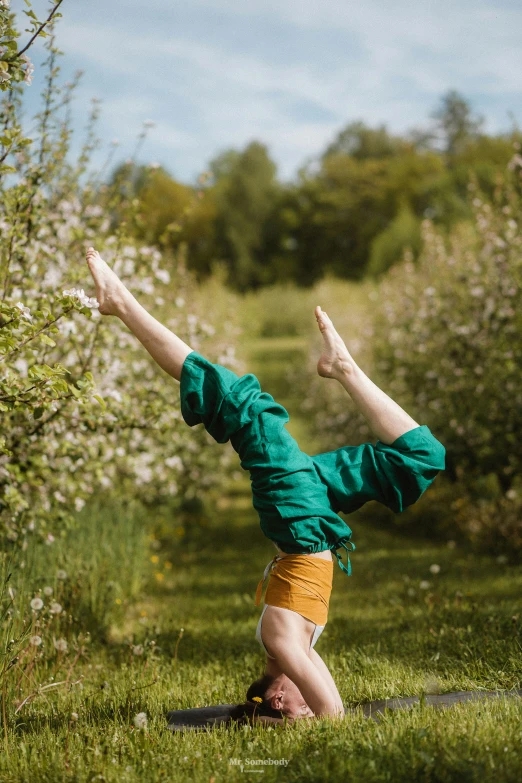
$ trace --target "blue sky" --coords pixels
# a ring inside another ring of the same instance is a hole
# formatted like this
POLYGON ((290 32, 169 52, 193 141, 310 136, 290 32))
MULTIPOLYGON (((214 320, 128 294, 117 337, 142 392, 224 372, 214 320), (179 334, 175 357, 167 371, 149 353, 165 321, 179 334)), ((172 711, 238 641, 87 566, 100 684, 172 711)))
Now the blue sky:
MULTIPOLYGON (((485 128, 493 133, 511 127, 510 111, 522 126, 522 2, 516 0, 357 0, 125 0, 63 0, 63 18, 57 27, 58 43, 64 53, 63 74, 67 79, 79 68, 85 72, 74 106, 75 126, 82 128, 93 95, 103 100, 99 133, 107 144, 118 138, 122 159, 131 153, 137 133, 145 119, 155 120, 141 156, 144 162, 157 161, 182 181, 192 181, 216 154, 229 147, 240 148, 255 138, 266 143, 283 179, 291 178, 301 164, 317 155, 346 123, 360 119, 398 132, 424 125, 446 90, 457 88, 487 120, 485 128)), ((31 108, 37 100, 39 78, 27 89, 31 108)), ((49 3, 35 0, 34 7, 42 16, 49 3)), ((23 0, 11 0, 13 10, 24 8, 23 0)))

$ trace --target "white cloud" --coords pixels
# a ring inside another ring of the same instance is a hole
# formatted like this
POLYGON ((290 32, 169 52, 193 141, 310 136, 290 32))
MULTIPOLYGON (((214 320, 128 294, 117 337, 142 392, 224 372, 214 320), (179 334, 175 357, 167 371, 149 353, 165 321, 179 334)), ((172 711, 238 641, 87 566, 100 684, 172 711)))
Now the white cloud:
MULTIPOLYGON (((192 0, 186 14, 207 10, 222 14, 230 27, 224 27, 223 40, 204 27, 188 32, 174 22, 177 11, 164 0, 149 0, 142 30, 135 20, 144 13, 142 0, 119 0, 121 28, 107 27, 102 14, 87 13, 79 6, 59 24, 59 43, 68 56, 86 67, 86 86, 105 98, 103 126, 111 136, 134 135, 145 117, 158 120, 146 148, 186 176, 195 175, 221 147, 242 145, 254 137, 267 143, 287 177, 308 157, 319 152, 344 123, 360 118, 370 123, 386 122, 395 132, 423 124, 441 94, 452 86, 471 96, 478 110, 489 101, 515 109, 515 96, 520 97, 519 63, 522 59, 522 8, 492 0, 450 0, 366 0, 365 4, 338 0, 254 0, 192 0), (332 46, 339 47, 341 33, 347 44, 335 51, 335 67, 321 55, 321 48, 285 51, 283 47, 267 45, 249 52, 248 37, 231 45, 225 32, 246 19, 249 35, 254 35, 258 18, 282 26, 283 30, 306 31, 307 41, 321 31, 331 32, 332 46), (316 106, 317 121, 311 121, 305 107, 316 106)), ((488 127, 495 129, 503 126, 499 109, 488 127)))

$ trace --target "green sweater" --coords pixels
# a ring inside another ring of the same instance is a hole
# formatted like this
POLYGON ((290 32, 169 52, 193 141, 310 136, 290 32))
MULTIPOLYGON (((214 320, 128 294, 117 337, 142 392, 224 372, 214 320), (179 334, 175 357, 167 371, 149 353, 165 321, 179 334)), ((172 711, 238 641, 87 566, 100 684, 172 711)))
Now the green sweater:
POLYGON ((210 435, 219 443, 230 441, 240 458, 242 468, 250 472, 254 508, 258 511, 262 532, 287 553, 311 553, 330 549, 334 551, 342 568, 346 571, 336 550, 341 547, 355 549, 351 540, 352 531, 337 512, 351 513, 370 500, 377 500, 398 513, 419 499, 440 470, 444 469, 445 448, 432 434, 426 425, 419 426, 402 435, 389 445, 381 442, 350 446, 314 456, 305 455, 284 425, 290 419, 284 407, 262 390, 256 377, 252 373, 239 377, 229 369, 210 362, 194 350, 186 359, 182 369, 180 388, 182 416, 190 427, 202 422, 210 435))

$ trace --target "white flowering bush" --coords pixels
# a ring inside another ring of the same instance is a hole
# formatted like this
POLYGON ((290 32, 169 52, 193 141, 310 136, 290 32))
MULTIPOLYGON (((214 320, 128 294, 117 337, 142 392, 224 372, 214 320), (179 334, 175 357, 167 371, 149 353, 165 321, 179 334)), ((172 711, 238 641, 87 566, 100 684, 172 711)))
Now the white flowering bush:
MULTIPOLYGON (((386 275, 373 298, 374 314, 370 338, 373 357, 362 366, 380 385, 421 423, 426 423, 447 448, 447 469, 424 503, 401 515, 401 522, 447 530, 454 527, 472 540, 494 548, 522 549, 522 443, 519 432, 522 410, 522 235, 520 223, 522 158, 517 150, 504 177, 499 183, 492 204, 483 198, 473 181, 469 187, 474 222, 460 224, 446 237, 427 219, 423 224, 423 248, 417 264, 408 257, 386 275)), ((316 407, 310 397, 303 403, 313 412, 325 449, 373 437, 353 407, 336 394, 329 405, 316 407)))
POLYGON ((495 203, 489 203, 482 198, 475 185, 469 185, 474 217, 473 225, 464 224, 454 230, 446 241, 427 220, 423 226, 424 247, 418 266, 406 261, 400 268, 391 272, 380 291, 380 320, 376 323, 375 360, 394 397, 408 400, 418 415, 424 415, 447 447, 447 471, 452 478, 473 482, 487 475, 493 475, 502 491, 509 491, 522 469, 522 444, 517 434, 522 411, 522 247, 520 177, 522 158, 513 158, 512 170, 497 190, 495 203))
POLYGON ((228 450, 201 448, 209 440, 205 432, 188 429, 181 419, 177 384, 158 370, 135 339, 116 319, 99 317, 96 300, 84 288, 91 283, 84 259, 87 246, 95 245, 132 291, 197 349, 208 350, 216 360, 234 365, 233 349, 216 335, 208 315, 190 306, 194 284, 182 264, 163 259, 157 248, 137 245, 131 238, 140 207, 125 179, 126 166, 109 187, 100 173, 88 174, 90 154, 98 143, 94 132, 98 106, 93 106, 87 138, 78 160, 72 163, 68 155, 71 136, 68 117, 74 84, 60 86, 54 38, 46 38, 48 54, 44 95, 31 140, 22 133, 20 102, 25 82, 13 78, 0 107, 0 125, 8 130, 18 129, 18 143, 6 132, 0 140, 7 169, 0 174, 0 416, 0 536, 15 546, 26 547, 28 535, 50 542, 63 529, 88 498, 103 491, 138 497, 147 504, 163 500, 176 504, 203 494, 219 480, 228 460, 228 450))
MULTIPOLYGON (((0 575, 0 688, 12 715, 47 689, 60 686, 55 673, 62 672, 69 688, 75 663, 83 657, 90 639, 105 641, 109 628, 142 589, 149 550, 144 510, 162 503, 161 518, 179 542, 183 534, 183 509, 195 508, 226 472, 234 452, 215 445, 202 428, 188 429, 180 414, 178 383, 161 372, 118 319, 100 317, 85 259, 86 248, 94 244, 142 302, 193 346, 222 364, 237 365, 232 344, 235 326, 219 312, 221 336, 212 323, 213 312, 185 268, 183 257, 163 258, 158 249, 135 242, 140 205, 128 180, 134 166, 123 166, 107 185, 114 144, 102 171, 91 171, 91 153, 99 143, 95 130, 99 104, 94 101, 84 145, 76 161, 70 156, 70 104, 76 83, 59 84, 58 54, 52 35, 46 38, 46 80, 40 113, 29 121, 33 130, 29 139, 22 122, 22 96, 31 78, 6 0, 0 3, 0 60, 5 89, 0 104, 0 309, 0 575), (73 534, 64 534, 88 500, 92 500, 73 534)), ((191 525, 197 526, 201 515, 191 515, 191 525)), ((146 127, 138 135, 138 146, 145 139, 146 127)))

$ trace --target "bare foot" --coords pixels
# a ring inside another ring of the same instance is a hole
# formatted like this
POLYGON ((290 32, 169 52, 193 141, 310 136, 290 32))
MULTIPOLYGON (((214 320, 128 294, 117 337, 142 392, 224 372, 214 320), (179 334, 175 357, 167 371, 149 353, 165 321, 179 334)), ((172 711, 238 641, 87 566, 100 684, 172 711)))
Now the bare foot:
POLYGON ((324 342, 323 350, 317 366, 318 373, 321 377, 332 378, 340 380, 343 375, 353 370, 356 365, 348 350, 344 342, 335 329, 331 320, 327 314, 322 310, 320 306, 316 306, 315 313, 319 328, 323 336, 324 342))
POLYGON ((99 303, 99 312, 105 315, 119 315, 124 302, 124 298, 127 291, 124 285, 99 254, 94 248, 90 247, 87 252, 86 259, 96 287, 96 297, 99 303))

